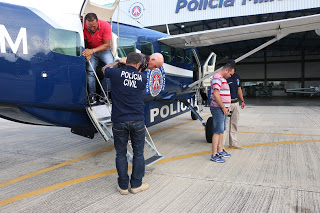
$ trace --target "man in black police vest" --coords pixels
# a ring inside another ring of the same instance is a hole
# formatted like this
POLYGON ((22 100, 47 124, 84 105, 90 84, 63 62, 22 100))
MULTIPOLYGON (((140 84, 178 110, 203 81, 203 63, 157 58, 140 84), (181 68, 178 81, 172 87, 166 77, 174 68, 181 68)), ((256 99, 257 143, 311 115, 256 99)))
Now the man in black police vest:
POLYGON ((139 72, 141 71, 140 66, 143 60, 141 55, 133 52, 127 55, 126 67, 122 68, 114 67, 105 69, 105 76, 111 80, 112 110, 113 133, 114 137, 114 144, 116 151, 116 166, 118 174, 118 184, 117 188, 121 195, 127 195, 129 186, 128 165, 126 153, 127 153, 127 145, 129 136, 130 136, 133 150, 133 165, 130 183, 131 187, 130 192, 134 194, 149 189, 149 184, 141 182, 145 173, 144 150, 145 139, 144 106, 143 95, 145 94, 145 90, 147 79, 146 74, 139 72))

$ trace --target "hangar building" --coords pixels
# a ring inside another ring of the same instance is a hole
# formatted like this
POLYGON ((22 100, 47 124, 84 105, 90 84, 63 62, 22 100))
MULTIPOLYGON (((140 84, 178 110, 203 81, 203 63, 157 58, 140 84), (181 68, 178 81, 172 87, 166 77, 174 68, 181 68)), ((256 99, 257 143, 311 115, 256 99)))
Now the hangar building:
MULTIPOLYGON (((265 22, 309 15, 320 14, 320 1, 316 0, 124 0, 119 3, 119 7, 112 20, 140 27, 144 27, 167 33, 167 25, 171 35, 207 30, 265 22)), ((242 84, 246 96, 286 96, 285 89, 314 86, 319 88, 320 82, 320 25, 319 30, 292 34, 256 53, 238 64, 237 71, 240 75, 242 80, 242 84)), ((217 61, 222 64, 228 58, 237 58, 271 39, 269 38, 257 39, 209 46, 198 48, 202 61, 206 60, 210 52, 215 52, 218 56, 217 61)))

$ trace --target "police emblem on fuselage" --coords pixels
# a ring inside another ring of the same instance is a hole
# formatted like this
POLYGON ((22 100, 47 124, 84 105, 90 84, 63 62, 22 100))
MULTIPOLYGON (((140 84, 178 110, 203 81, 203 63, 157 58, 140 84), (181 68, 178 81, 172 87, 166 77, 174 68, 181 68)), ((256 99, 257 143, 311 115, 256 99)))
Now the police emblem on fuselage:
POLYGON ((147 80, 146 93, 149 94, 154 97, 160 94, 160 92, 164 90, 165 86, 165 73, 163 67, 162 67, 152 70, 151 69, 147 70, 147 80))

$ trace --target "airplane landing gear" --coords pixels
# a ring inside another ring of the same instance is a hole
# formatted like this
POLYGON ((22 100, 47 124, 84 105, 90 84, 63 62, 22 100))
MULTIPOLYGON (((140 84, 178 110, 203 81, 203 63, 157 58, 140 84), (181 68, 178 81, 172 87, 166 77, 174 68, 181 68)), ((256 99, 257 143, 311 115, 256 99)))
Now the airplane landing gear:
POLYGON ((212 143, 213 129, 213 120, 212 116, 208 118, 206 124, 205 129, 206 139, 208 143, 212 143))
MULTIPOLYGON (((196 120, 199 118, 195 115, 197 114, 194 114, 191 110, 191 116, 192 120, 196 120)), ((198 108, 196 106, 194 107, 195 111, 198 111, 198 108)))

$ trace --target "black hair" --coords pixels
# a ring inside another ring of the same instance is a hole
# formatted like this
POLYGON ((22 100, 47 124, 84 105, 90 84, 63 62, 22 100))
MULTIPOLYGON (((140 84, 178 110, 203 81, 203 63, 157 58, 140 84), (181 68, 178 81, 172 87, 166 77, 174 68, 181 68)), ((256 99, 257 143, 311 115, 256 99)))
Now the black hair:
POLYGON ((142 61, 142 57, 139 53, 133 52, 132 52, 128 54, 127 57, 126 63, 127 65, 140 63, 141 65, 142 61))
POLYGON ((88 13, 85 17, 85 21, 89 21, 90 22, 96 20, 98 21, 97 15, 94 13, 88 13))
POLYGON ((236 64, 234 60, 233 59, 229 59, 225 65, 224 64, 223 69, 227 69, 229 72, 233 69, 235 69, 235 64, 236 64))

